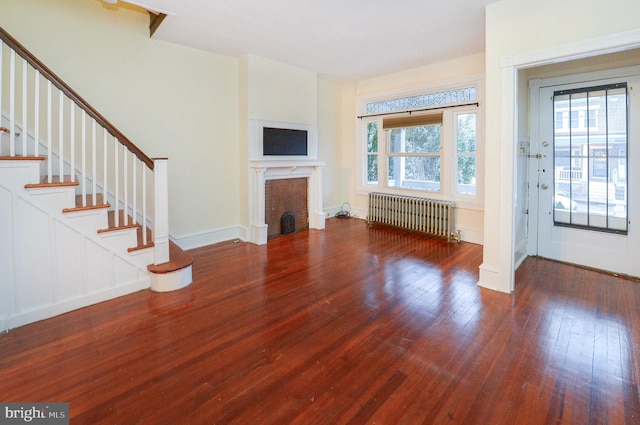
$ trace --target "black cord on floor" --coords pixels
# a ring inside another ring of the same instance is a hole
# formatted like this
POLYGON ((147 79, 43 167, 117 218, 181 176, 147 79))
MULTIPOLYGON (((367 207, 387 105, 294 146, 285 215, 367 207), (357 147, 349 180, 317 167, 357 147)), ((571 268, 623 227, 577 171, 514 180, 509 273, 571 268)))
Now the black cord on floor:
POLYGON ((346 202, 342 204, 341 209, 340 211, 335 214, 336 219, 337 218, 349 218, 351 217, 350 212, 350 203, 346 202))

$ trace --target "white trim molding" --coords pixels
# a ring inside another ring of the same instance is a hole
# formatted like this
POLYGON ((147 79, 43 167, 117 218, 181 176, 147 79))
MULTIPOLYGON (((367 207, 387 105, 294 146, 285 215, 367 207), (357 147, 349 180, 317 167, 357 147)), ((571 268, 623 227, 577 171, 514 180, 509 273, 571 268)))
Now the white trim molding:
POLYGON ((268 227, 265 221, 265 181, 273 179, 308 178, 308 202, 309 228, 321 230, 325 228, 325 215, 322 205, 322 170, 325 165, 324 161, 310 160, 284 160, 282 161, 250 161, 249 166, 249 216, 250 220, 249 241, 258 245, 267 244, 268 227))
POLYGON ((478 285, 499 291, 509 293, 514 290, 515 282, 515 202, 516 190, 515 174, 517 155, 515 147, 518 131, 517 98, 518 71, 528 68, 624 51, 640 47, 640 29, 638 29, 562 45, 550 47, 545 49, 505 56, 501 57, 501 121, 501 159, 500 218, 499 244, 496 248, 500 251, 499 264, 495 265, 483 263, 480 267, 480 278, 478 285))

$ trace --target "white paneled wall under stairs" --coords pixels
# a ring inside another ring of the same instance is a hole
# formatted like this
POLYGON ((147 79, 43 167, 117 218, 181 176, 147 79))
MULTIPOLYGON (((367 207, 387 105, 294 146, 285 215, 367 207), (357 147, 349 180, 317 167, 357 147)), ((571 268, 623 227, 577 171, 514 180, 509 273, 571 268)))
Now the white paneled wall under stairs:
POLYGON ((98 302, 150 287, 151 279, 146 266, 152 263, 153 251, 149 248, 140 250, 132 254, 127 251, 127 246, 135 246, 136 228, 101 233, 97 231, 108 227, 107 210, 103 208, 63 212, 63 208, 75 208, 75 186, 63 186, 26 189, 25 185, 39 182, 41 160, 0 160, 0 251, 4 254, 0 257, 1 283, 0 309, 2 329, 6 330, 98 302))

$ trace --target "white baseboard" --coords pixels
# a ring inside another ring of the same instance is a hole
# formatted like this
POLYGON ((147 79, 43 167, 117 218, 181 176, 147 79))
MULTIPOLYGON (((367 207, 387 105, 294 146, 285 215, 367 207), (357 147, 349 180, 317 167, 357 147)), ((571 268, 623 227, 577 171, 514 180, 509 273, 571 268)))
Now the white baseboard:
POLYGON ((341 207, 340 206, 337 206, 333 207, 325 207, 323 210, 326 215, 326 218, 336 217, 335 216, 339 211, 341 211, 341 207))
POLYGON ((512 292, 504 289, 500 282, 500 273, 499 269, 493 266, 484 263, 479 266, 479 280, 477 284, 478 286, 500 292, 509 293, 512 292))
POLYGON ((459 228, 461 231, 461 240, 465 242, 474 243, 474 244, 483 245, 484 239, 484 233, 482 229, 466 228, 459 228))
MULTIPOLYGON (((248 229, 241 226, 235 226, 226 228, 215 229, 194 233, 182 235, 170 235, 170 238, 182 249, 187 250, 218 243, 238 239, 244 241, 248 241, 248 229)), ((483 245, 483 231, 478 229, 464 228, 462 231, 462 241, 483 245)), ((350 212, 351 217, 366 220, 368 212, 366 208, 351 208, 350 212)), ((340 206, 322 209, 328 218, 334 217, 343 208, 340 206)))
POLYGON ((516 248, 515 253, 515 257, 514 261, 515 263, 515 267, 516 271, 528 256, 527 249, 528 240, 524 240, 520 242, 516 248))
POLYGON ((133 293, 150 287, 150 281, 147 276, 142 279, 115 287, 96 292, 36 308, 3 318, 2 328, 6 333, 11 329, 19 327, 27 324, 46 319, 68 312, 105 301, 133 293))
POLYGON ((352 217, 361 219, 366 220, 368 215, 368 210, 365 206, 365 208, 361 208, 355 207, 356 208, 351 208, 351 213, 350 213, 352 217))
POLYGON ((170 238, 182 249, 187 250, 218 243, 238 239, 244 241, 248 240, 247 238, 248 230, 241 226, 235 226, 231 227, 218 229, 213 229, 201 232, 182 235, 170 235, 170 238))

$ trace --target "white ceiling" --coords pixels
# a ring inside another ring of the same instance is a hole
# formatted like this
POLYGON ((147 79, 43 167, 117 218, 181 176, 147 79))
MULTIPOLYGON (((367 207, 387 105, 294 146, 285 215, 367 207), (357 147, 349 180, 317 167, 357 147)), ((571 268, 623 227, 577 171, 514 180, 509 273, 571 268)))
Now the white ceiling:
POLYGON ((497 0, 241 0, 123 0, 168 15, 154 36, 155 38, 230 56, 253 54, 316 72, 321 76, 339 82, 351 82, 484 51, 484 6, 497 0))

